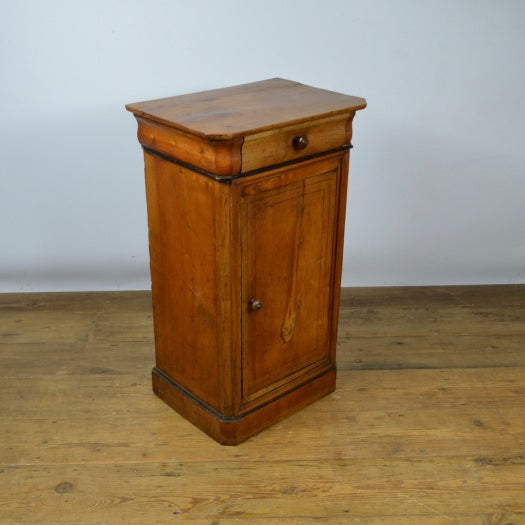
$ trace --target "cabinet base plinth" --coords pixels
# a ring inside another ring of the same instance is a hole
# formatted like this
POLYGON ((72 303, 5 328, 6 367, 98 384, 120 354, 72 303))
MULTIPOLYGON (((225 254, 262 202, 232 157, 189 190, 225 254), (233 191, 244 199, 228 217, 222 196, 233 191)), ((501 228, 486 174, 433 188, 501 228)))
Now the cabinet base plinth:
POLYGON ((222 445, 236 445, 317 400, 334 391, 336 383, 336 369, 332 368, 294 389, 247 413, 236 416, 224 416, 195 397, 157 368, 153 368, 152 373, 153 390, 156 395, 185 418, 222 445))

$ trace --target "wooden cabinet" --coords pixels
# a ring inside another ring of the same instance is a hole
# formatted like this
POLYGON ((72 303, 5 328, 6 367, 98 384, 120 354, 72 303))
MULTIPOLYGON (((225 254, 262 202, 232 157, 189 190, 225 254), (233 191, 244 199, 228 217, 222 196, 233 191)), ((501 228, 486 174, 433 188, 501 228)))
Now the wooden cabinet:
POLYGON ((225 445, 238 443, 335 389, 335 357, 349 153, 353 116, 367 104, 363 99, 331 92, 278 78, 240 86, 127 105, 139 121, 138 136, 144 150, 155 338, 156 362, 153 372, 154 393, 197 426, 225 445))

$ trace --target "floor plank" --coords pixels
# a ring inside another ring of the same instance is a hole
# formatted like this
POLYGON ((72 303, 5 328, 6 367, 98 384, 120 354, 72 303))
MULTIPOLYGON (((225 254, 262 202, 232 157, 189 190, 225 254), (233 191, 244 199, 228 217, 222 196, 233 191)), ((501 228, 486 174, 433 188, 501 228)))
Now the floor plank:
POLYGON ((524 341, 525 337, 506 334, 490 337, 478 335, 454 335, 396 336, 360 337, 353 334, 349 336, 339 335, 337 350, 338 358, 337 362, 339 370, 392 369, 462 368, 523 367, 525 363, 524 341))
POLYGON ((0 294, 0 524, 133 524, 188 523, 192 525, 288 524, 429 524, 517 525, 525 522, 525 286, 520 286, 343 289, 338 348, 338 383, 336 392, 236 447, 222 447, 189 424, 151 393, 150 372, 154 357, 150 294, 146 292, 113 292, 66 294, 0 294))
POLYGON ((270 517, 316 517, 320 519, 327 515, 343 517, 397 516, 419 513, 452 518, 474 512, 487 514, 499 511, 525 512, 523 495, 524 463, 487 464, 457 458, 413 461, 375 459, 367 460, 336 460, 321 462, 288 461, 279 463, 268 461, 221 462, 220 468, 215 461, 188 464, 184 462, 87 465, 62 465, 49 468, 32 466, 7 468, 0 478, 0 489, 5 495, 9 490, 10 498, 4 506, 4 516, 11 518, 16 516, 45 521, 59 514, 80 515, 85 519, 107 523, 119 517, 147 523, 160 518, 183 521, 188 517, 202 519, 243 517, 247 519, 270 517))

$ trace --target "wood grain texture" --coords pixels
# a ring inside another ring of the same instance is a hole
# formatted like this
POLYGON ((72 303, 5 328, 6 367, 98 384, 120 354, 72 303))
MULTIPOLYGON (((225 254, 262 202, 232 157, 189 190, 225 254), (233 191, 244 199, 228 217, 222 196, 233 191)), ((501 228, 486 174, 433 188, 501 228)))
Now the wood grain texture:
POLYGON ((341 147, 349 142, 346 137, 346 123, 354 117, 353 112, 350 117, 346 115, 333 117, 321 120, 250 135, 244 141, 242 148, 242 171, 247 172, 264 167, 291 161, 341 147), (303 149, 298 150, 294 148, 293 143, 294 137, 303 136, 307 138, 307 146, 303 149))
POLYGON ((222 443, 232 443, 232 436, 249 436, 248 422, 253 421, 253 433, 285 416, 287 392, 290 413, 335 389, 334 361, 335 342, 333 289, 339 289, 339 265, 332 260, 341 241, 342 230, 336 221, 341 218, 339 187, 345 177, 346 155, 339 153, 302 163, 302 167, 271 170, 224 185, 146 152, 146 179, 156 346, 156 369, 153 375, 154 391, 174 408, 188 417, 222 443), (249 297, 259 289, 267 291, 264 297, 287 298, 282 304, 269 302, 259 318, 268 320, 255 331, 246 312, 249 297), (234 425, 221 422, 225 418, 234 418, 242 429, 221 434, 234 425), (320 387, 317 394, 305 383, 310 380, 320 387), (260 406, 261 415, 245 415, 260 406), (275 401, 275 416, 271 416, 269 403, 275 401), (264 363, 256 357, 264 346, 264 363), (283 285, 288 290, 284 296, 281 292, 283 285), (241 331, 244 338, 241 352, 241 331), (279 240, 274 234, 281 231, 279 240))
POLYGON ((215 178, 232 177, 283 163, 291 162, 349 145, 355 112, 367 106, 364 99, 328 91, 281 79, 270 80, 204 92, 126 105, 126 109, 134 113, 138 123, 138 140, 144 148, 204 172, 215 178), (302 135, 306 141, 304 149, 295 149, 293 139, 302 135))
POLYGON ((192 525, 265 525, 422 524, 517 525, 525 523, 525 401, 524 324, 511 321, 525 317, 524 286, 383 289, 342 289, 338 385, 335 392, 235 448, 221 447, 151 394, 149 370, 154 360, 150 293, 144 292, 57 294, 1 294, 0 301, 0 524, 143 524, 188 523, 192 525), (480 357, 475 347, 492 349, 480 357), (439 334, 432 333, 437 322, 439 334))
POLYGON ((205 92, 127 105, 138 121, 138 138, 144 150, 156 359, 152 372, 153 390, 158 396, 220 443, 236 444, 334 390, 336 377, 335 359, 338 299, 345 214, 344 206, 352 121, 356 111, 367 106, 365 100, 280 79, 270 80, 205 92), (246 315, 262 308, 261 296, 268 304, 259 315, 246 315))
POLYGON ((342 114, 349 114, 366 107, 365 99, 313 87, 280 78, 275 78, 236 86, 136 103, 129 104, 125 107, 137 116, 144 117, 207 139, 222 140, 245 136, 266 131, 342 114))
POLYGON ((340 313, 341 319, 338 342, 339 368, 375 369, 380 368, 459 368, 464 367, 525 366, 525 355, 521 339, 524 323, 525 285, 493 285, 478 287, 446 286, 434 287, 347 288, 343 290, 340 313), (421 303, 429 303, 432 307, 424 307, 421 303))
POLYGON ((264 174, 246 179, 238 184, 242 195, 241 220, 243 227, 241 246, 243 252, 242 285, 242 301, 246 306, 252 297, 262 301, 263 307, 259 312, 242 311, 243 399, 247 403, 291 381, 291 374, 298 374, 297 381, 304 382, 308 368, 313 375, 318 375, 320 369, 333 368, 335 359, 334 349, 335 335, 331 333, 331 293, 335 264, 333 257, 337 228, 335 220, 338 202, 337 188, 341 175, 341 158, 338 157, 273 174, 264 174))
POLYGON ((235 444, 269 425, 334 390, 337 307, 345 214, 342 192, 346 189, 351 118, 365 105, 363 100, 279 79, 129 106, 139 122, 138 138, 144 148, 156 353, 156 363, 152 375, 154 393, 221 443, 235 444), (254 304, 267 305, 259 315, 247 315, 254 304))
POLYGON ((137 117, 138 127, 138 139, 141 145, 178 161, 192 166, 218 176, 232 175, 239 174, 241 170, 241 149, 243 142, 242 138, 221 141, 213 140, 207 140, 201 137, 197 137, 186 132, 178 130, 145 118, 137 117))
POLYGON ((217 316, 219 299, 216 283, 218 282, 217 253, 223 248, 218 245, 216 234, 216 212, 215 185, 213 181, 181 166, 176 165, 145 152, 146 191, 147 197, 151 275, 154 310, 154 323, 156 347, 156 366, 178 383, 215 409, 219 410, 219 365, 222 348, 219 348, 217 334, 221 325, 228 321, 217 316))

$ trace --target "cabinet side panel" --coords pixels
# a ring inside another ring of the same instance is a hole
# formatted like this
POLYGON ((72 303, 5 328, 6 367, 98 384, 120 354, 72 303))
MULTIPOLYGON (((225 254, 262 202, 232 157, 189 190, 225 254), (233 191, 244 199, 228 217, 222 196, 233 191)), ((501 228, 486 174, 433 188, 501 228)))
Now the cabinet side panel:
POLYGON ((219 321, 217 316, 216 259, 217 244, 216 239, 214 182, 181 166, 176 165, 145 152, 145 168, 148 215, 156 356, 156 366, 173 380, 214 408, 218 408, 218 366, 217 331, 219 321))

